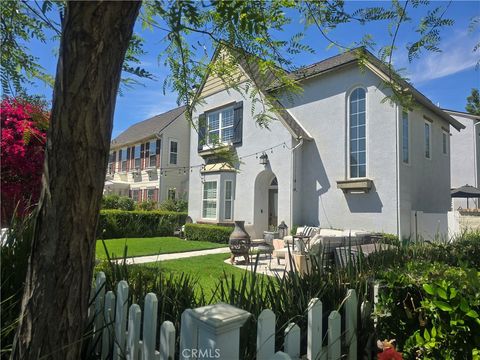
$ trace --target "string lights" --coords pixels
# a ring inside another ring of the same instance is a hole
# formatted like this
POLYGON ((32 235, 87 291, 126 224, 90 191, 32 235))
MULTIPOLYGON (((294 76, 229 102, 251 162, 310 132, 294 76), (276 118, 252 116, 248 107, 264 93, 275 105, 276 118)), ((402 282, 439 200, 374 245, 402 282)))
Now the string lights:
MULTIPOLYGON (((180 174, 186 174, 188 170, 192 173, 195 168, 201 168, 203 171, 205 168, 205 164, 196 165, 184 167, 180 166, 180 167, 159 167, 160 172, 160 176, 167 176, 167 171, 171 173, 172 171, 176 171, 180 174)), ((259 155, 266 154, 269 150, 272 155, 274 152, 274 150, 280 147, 291 150, 292 149, 284 142, 281 143, 264 149, 256 152, 238 157, 239 161, 255 156, 257 160, 259 155)))

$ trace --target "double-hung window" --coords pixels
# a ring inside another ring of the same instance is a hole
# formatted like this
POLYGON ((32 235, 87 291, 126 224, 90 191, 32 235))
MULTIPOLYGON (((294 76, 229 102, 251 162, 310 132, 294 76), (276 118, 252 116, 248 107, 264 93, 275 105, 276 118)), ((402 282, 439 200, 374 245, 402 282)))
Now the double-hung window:
POLYGON ((230 179, 225 181, 224 196, 224 220, 232 220, 232 213, 233 193, 233 183, 230 179))
POLYGON ((124 172, 127 170, 127 148, 123 148, 121 151, 121 171, 124 172))
POLYGON ((350 165, 350 178, 359 178, 366 177, 366 91, 362 88, 357 88, 351 92, 349 100, 349 137, 350 141, 349 145, 350 165))
POLYGON ((202 218, 209 219, 216 219, 217 213, 217 181, 206 181, 203 185, 202 209, 202 218))
POLYGON ((169 163, 172 164, 177 164, 178 154, 178 142, 174 140, 170 140, 170 146, 169 163))
POLYGON ((155 193, 155 189, 147 189, 147 200, 150 201, 156 201, 155 196, 154 197, 155 193))
POLYGON ((408 112, 404 111, 402 113, 402 157, 403 163, 408 164, 409 164, 410 160, 409 159, 409 121, 408 112))
POLYGON ((232 107, 218 111, 212 112, 207 114, 208 136, 208 144, 229 143, 232 141, 234 133, 234 111, 232 107))
POLYGON ((149 167, 156 167, 156 157, 157 147, 156 149, 157 141, 155 140, 153 140, 149 142, 149 167))
POLYGON ((170 200, 175 200, 176 196, 176 188, 172 188, 168 189, 168 194, 167 198, 170 200))
POLYGON ((427 120, 424 125, 424 153, 426 158, 429 159, 431 158, 431 125, 427 120))
POLYGON ((448 153, 448 138, 449 134, 445 131, 443 131, 442 136, 442 151, 444 155, 447 155, 448 153))
POLYGON ((140 169, 141 163, 141 147, 140 145, 136 145, 134 148, 134 159, 135 167, 136 169, 140 169))
POLYGON ((115 171, 116 152, 110 152, 108 165, 107 169, 109 174, 113 174, 115 171))
POLYGON ((137 189, 133 189, 131 192, 131 198, 136 202, 140 201, 139 200, 139 191, 141 191, 137 189))

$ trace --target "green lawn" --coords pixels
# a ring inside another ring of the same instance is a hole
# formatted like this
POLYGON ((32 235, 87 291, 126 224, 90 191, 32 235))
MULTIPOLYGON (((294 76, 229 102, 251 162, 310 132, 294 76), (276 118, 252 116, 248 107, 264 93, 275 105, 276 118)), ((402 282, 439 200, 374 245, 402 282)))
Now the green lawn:
MULTIPOLYGON (((174 237, 157 237, 153 238, 130 238, 112 239, 104 240, 111 258, 122 258, 123 256, 125 246, 127 246, 127 257, 164 254, 200 250, 211 249, 229 246, 226 244, 221 244, 203 241, 189 241, 174 237)), ((101 240, 97 240, 96 247, 96 257, 99 259, 107 259, 103 244, 101 240)))
POLYGON ((235 279, 239 279, 245 271, 224 262, 225 259, 229 258, 230 254, 226 253, 227 254, 219 254, 191 257, 186 259, 170 260, 147 264, 144 266, 157 267, 162 271, 175 273, 179 274, 184 273, 192 276, 198 279, 198 286, 201 286, 207 298, 209 298, 216 288, 218 280, 227 276, 235 275, 235 279))

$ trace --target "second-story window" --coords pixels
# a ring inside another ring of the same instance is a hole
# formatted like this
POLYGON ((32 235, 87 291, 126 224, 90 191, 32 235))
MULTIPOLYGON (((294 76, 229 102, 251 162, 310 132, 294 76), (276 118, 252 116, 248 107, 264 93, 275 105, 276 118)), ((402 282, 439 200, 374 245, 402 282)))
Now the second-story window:
POLYGON ((121 151, 121 171, 123 172, 127 171, 127 148, 123 148, 121 151))
POLYGON ((431 125, 430 123, 426 121, 424 125, 424 153, 426 158, 429 159, 431 158, 431 125))
POLYGON ((207 114, 208 126, 208 144, 229 143, 232 141, 234 132, 233 130, 234 126, 234 112, 232 107, 226 109, 214 112, 207 114))
POLYGON ((402 159, 405 164, 408 164, 410 160, 409 159, 409 121, 408 112, 404 111, 402 113, 402 159))
POLYGON ((170 140, 170 144, 169 163, 172 164, 177 164, 178 152, 178 142, 175 140, 170 140))
POLYGON ((349 102, 349 137, 350 141, 349 145, 350 161, 350 178, 359 178, 366 177, 366 91, 362 88, 357 88, 350 93, 349 102))
POLYGON ((443 131, 442 136, 442 150, 443 154, 447 155, 448 153, 448 133, 445 131, 443 131))
POLYGON ((134 148, 134 155, 135 169, 140 169, 141 163, 141 147, 140 145, 136 145, 134 148))

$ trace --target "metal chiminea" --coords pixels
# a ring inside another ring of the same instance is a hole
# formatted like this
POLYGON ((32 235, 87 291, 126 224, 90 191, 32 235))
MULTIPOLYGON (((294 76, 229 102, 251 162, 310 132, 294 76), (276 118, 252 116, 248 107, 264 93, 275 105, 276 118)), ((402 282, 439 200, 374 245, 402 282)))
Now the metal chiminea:
POLYGON ((267 165, 269 161, 268 156, 268 155, 264 153, 259 157, 260 161, 260 164, 263 165, 267 165))

